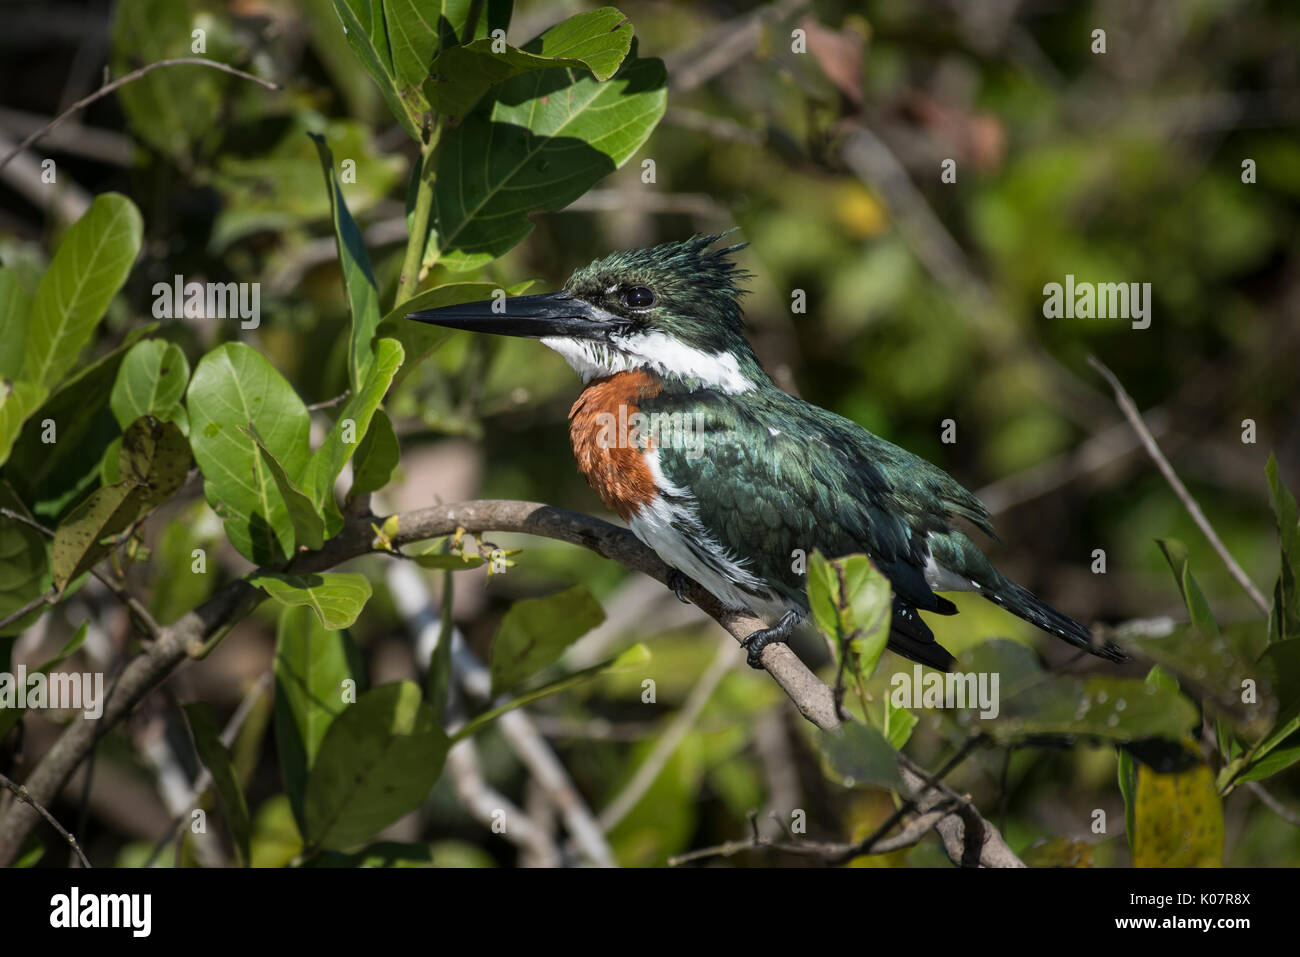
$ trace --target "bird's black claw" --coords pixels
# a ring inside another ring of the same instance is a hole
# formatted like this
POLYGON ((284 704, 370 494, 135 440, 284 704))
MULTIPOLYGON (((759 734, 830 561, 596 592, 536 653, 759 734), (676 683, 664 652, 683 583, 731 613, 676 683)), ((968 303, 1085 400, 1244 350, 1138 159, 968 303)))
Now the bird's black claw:
POLYGON ((685 595, 685 589, 687 585, 687 578, 678 570, 674 568, 670 570, 667 580, 668 587, 672 590, 680 602, 684 604, 690 604, 690 600, 685 595))
POLYGON ((773 643, 785 643, 787 636, 778 628, 769 628, 754 632, 742 642, 742 647, 746 649, 747 655, 747 663, 752 669, 763 670, 761 655, 764 648, 773 643))

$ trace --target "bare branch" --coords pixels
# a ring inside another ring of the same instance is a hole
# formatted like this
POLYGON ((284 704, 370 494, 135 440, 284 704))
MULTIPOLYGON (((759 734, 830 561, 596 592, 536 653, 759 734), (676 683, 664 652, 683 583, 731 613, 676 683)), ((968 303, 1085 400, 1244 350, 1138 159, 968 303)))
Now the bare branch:
POLYGON ((1266 617, 1272 613, 1270 604, 1231 555, 1158 446, 1131 397, 1112 371, 1094 356, 1089 356, 1088 361, 1106 380, 1114 391, 1116 402, 1140 439, 1146 450, 1192 518, 1213 547, 1232 575, 1266 617))
POLYGON ((209 67, 259 84, 271 90, 281 89, 278 84, 255 76, 220 62, 204 58, 188 57, 159 60, 149 64, 104 85, 94 92, 79 100, 48 123, 30 134, 0 160, 0 169, 4 168, 12 159, 70 116, 119 88, 159 68, 180 65, 195 65, 209 67))
POLYGON ((76 838, 61 825, 46 808, 31 797, 26 787, 18 785, 6 776, 0 773, 0 785, 14 794, 17 799, 34 809, 38 813, 59 833, 74 851, 84 867, 90 869, 91 865, 82 850, 76 838))

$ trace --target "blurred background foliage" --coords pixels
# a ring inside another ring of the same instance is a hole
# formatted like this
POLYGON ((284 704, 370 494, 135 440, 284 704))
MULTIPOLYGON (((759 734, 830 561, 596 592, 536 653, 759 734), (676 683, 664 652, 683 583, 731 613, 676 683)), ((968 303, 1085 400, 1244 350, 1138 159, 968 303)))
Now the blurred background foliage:
MULTIPOLYGON (((1096 353, 1126 384, 1166 452, 1245 571, 1267 589, 1279 571, 1264 465, 1271 449, 1290 488, 1300 474, 1300 8, 1283 0, 910 2, 623 2, 643 55, 664 58, 670 79, 667 115, 632 161, 561 212, 534 215, 532 235, 502 258, 468 274, 436 267, 424 285, 466 280, 556 288, 573 269, 609 251, 739 226, 751 279, 746 318, 759 356, 778 383, 932 460, 985 498, 1003 541, 992 553, 1006 572, 1076 618, 1103 623, 1186 613, 1154 538, 1180 537, 1221 624, 1258 617, 1137 444, 1084 357, 1096 353), (1043 284, 1078 279, 1151 283, 1152 325, 1141 331, 1118 319, 1045 319, 1043 284), (791 51, 793 28, 805 30, 807 53, 791 51), (1106 29, 1106 53, 1091 52, 1095 28, 1106 29), (956 422, 956 443, 940 441, 944 419, 956 422), (944 160, 956 160, 956 182, 940 181, 944 160), (1106 574, 1091 570, 1096 548, 1106 550, 1106 574), (806 293, 807 313, 791 312, 795 290, 806 293)), ((261 282, 262 325, 165 321, 158 332, 194 359, 225 339, 243 338, 264 352, 310 404, 345 391, 348 318, 317 153, 304 131, 322 132, 336 157, 356 161, 343 193, 365 234, 385 302, 392 302, 405 239, 404 186, 418 154, 347 47, 329 0, 122 0, 115 4, 9 1, 1 7, 0 149, 98 86, 106 63, 116 75, 160 58, 191 55, 191 29, 206 30, 208 56, 283 83, 278 93, 197 67, 156 71, 66 123, 38 148, 58 160, 58 187, 32 187, 30 170, 11 163, 0 182, 0 259, 33 286, 61 232, 99 191, 124 191, 144 213, 145 251, 102 328, 101 353, 150 318, 153 283, 172 279, 261 282)), ((572 668, 649 638, 658 697, 645 704, 639 676, 616 675, 541 702, 533 716, 595 808, 616 796, 718 654, 719 630, 661 588, 585 551, 545 541, 493 536, 523 551, 507 575, 459 574, 454 618, 481 651, 510 603, 584 581, 600 596, 609 620, 565 657, 572 668)), ((386 404, 403 446, 402 466, 383 497, 393 509, 474 497, 524 498, 604 515, 569 458, 566 413, 579 385, 561 359, 533 342, 455 336, 407 376, 386 404)), ((826 782, 797 716, 765 675, 730 668, 652 787, 609 834, 620 863, 661 864, 672 854, 746 834, 748 812, 806 810, 809 836, 833 840, 868 833, 893 810, 886 794, 826 782)), ((157 741, 184 731, 168 702, 202 697, 226 718, 270 665, 276 616, 264 606, 203 665, 183 670, 100 747, 89 803, 63 802, 89 848, 140 864, 167 822, 157 741)), ((1114 749, 982 751, 953 778, 1030 860, 1128 864, 1114 749), (1113 822, 1105 835, 1090 832, 1095 807, 1113 822)), ((203 500, 190 497, 157 524, 142 584, 163 623, 193 606, 210 579, 172 575, 197 544, 215 548, 231 574, 244 569, 203 500)), ((254 862, 283 864, 298 852, 262 707, 232 749, 254 816, 254 862)), ((470 818, 446 774, 422 811, 390 829, 393 841, 424 841, 434 864, 513 864, 516 850, 470 818)), ((1226 864, 1275 867, 1300 862, 1300 831, 1240 789, 1225 801, 1226 864)), ((354 632, 374 684, 419 674, 413 638, 382 584, 354 632)), ((89 587, 14 654, 39 661, 64 642, 79 614, 97 623, 83 652, 112 667, 126 629, 111 598, 89 587)), ((1025 643, 1058 665, 1067 651, 984 602, 962 601, 963 615, 934 622, 940 640, 958 654, 994 636, 1025 643)), ((491 730, 478 738, 483 776, 525 809, 547 805, 507 741, 491 730)), ((518 0, 507 39, 519 44, 585 4, 518 0)), ((909 751, 932 766, 961 735, 950 719, 923 712, 909 751)), ((868 866, 946 862, 933 839, 868 866)), ((58 729, 29 717, 23 751, 39 754, 58 729)), ((1269 785, 1284 805, 1300 807, 1296 767, 1269 785)), ((814 663, 824 651, 815 640, 798 647, 814 663)), ((795 862, 742 855, 730 863, 795 862)))

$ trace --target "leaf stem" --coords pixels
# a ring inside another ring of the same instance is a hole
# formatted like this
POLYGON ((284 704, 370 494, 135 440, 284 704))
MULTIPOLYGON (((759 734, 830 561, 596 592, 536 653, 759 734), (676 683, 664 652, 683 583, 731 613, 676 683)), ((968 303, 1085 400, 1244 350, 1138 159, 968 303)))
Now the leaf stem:
POLYGON ((428 236, 436 174, 436 157, 442 129, 441 117, 434 119, 430 136, 422 151, 415 205, 394 308, 414 296, 419 286, 423 256, 428 236))

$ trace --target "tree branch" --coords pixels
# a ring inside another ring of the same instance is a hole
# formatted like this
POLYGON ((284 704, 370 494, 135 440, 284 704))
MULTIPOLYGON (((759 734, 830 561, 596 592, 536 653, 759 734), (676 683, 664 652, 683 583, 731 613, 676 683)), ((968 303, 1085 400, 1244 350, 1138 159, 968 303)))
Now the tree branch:
POLYGON ((1272 613, 1270 604, 1229 552, 1156 443, 1131 397, 1112 371, 1094 356, 1089 356, 1088 361, 1106 380, 1113 390, 1117 404, 1137 434, 1146 450, 1190 515, 1225 564, 1232 575, 1259 608, 1266 618, 1272 613))
MULTIPOLYGON (((35 802, 50 803, 100 738, 186 659, 190 649, 204 646, 252 611, 266 596, 242 579, 223 586, 210 599, 159 632, 155 641, 126 665, 98 721, 81 720, 71 723, 30 774, 25 785, 35 802)), ((460 527, 471 533, 516 532, 545 537, 584 547, 666 584, 670 569, 629 531, 593 517, 538 503, 500 500, 482 500, 435 506, 400 515, 396 534, 390 538, 394 547, 452 534, 460 527)), ((762 650, 762 664, 805 717, 823 729, 840 727, 831 689, 815 676, 785 644, 771 644, 762 650)), ((378 549, 371 524, 381 525, 384 520, 372 515, 354 516, 339 534, 317 551, 301 553, 288 567, 294 573, 320 572, 378 549)), ((689 581, 684 594, 740 642, 766 624, 745 614, 724 609, 712 595, 689 581)), ((0 866, 11 864, 36 819, 35 811, 16 803, 0 822, 0 866)), ((1016 860, 992 826, 985 823, 981 862, 988 866, 1014 866, 1016 860)), ((955 837, 944 840, 951 858, 960 841, 961 819, 951 812, 939 825, 955 837)), ((918 809, 925 814, 954 793, 946 790, 918 799, 918 809)), ((912 798, 927 782, 904 768, 904 780, 912 798)), ((961 861, 962 849, 953 860, 961 861)))
POLYGON ((135 80, 158 68, 179 65, 197 65, 212 68, 259 84, 271 90, 281 89, 278 84, 258 77, 217 61, 196 57, 187 57, 160 60, 146 65, 104 85, 94 92, 79 100, 48 123, 31 133, 0 160, 0 169, 4 168, 12 159, 61 123, 68 117, 126 84, 135 80))
POLYGON ((90 870, 91 866, 75 837, 60 824, 47 809, 31 797, 26 787, 18 785, 3 774, 0 774, 0 785, 14 794, 19 801, 33 809, 38 813, 60 834, 73 850, 85 868, 90 870))

